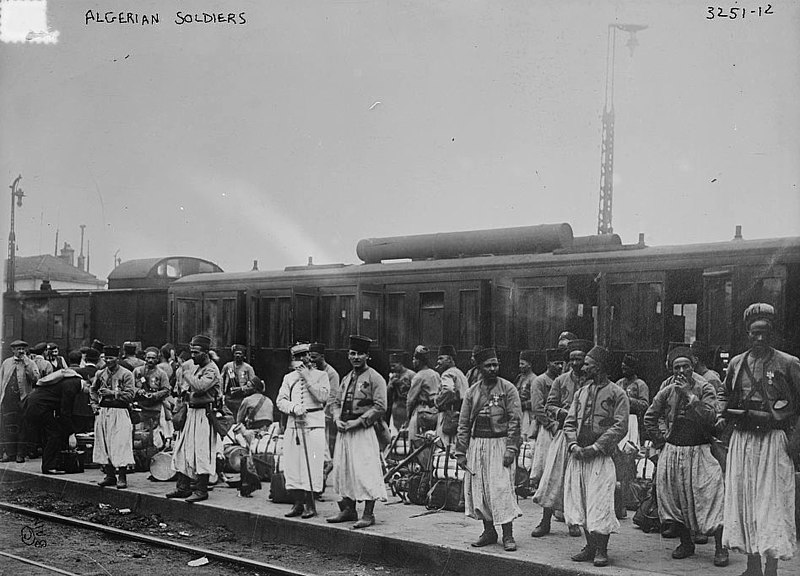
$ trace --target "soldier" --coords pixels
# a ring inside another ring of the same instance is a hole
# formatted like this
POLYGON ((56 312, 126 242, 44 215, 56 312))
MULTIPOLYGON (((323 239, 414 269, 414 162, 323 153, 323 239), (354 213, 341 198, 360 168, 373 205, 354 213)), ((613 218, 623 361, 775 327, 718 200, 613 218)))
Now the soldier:
POLYGON ((144 365, 145 361, 137 357, 137 351, 138 347, 136 343, 129 341, 123 342, 123 358, 119 360, 119 365, 132 372, 136 368, 144 365))
POLYGON ((417 436, 426 431, 435 429, 438 418, 435 407, 435 398, 440 388, 441 380, 439 374, 429 367, 429 349, 420 344, 415 350, 412 360, 416 373, 412 380, 408 394, 406 408, 409 415, 409 440, 415 440, 417 436))
POLYGON ((466 377, 460 369, 456 367, 455 362, 456 352, 454 346, 444 345, 439 348, 436 369, 440 374, 441 382, 439 391, 435 398, 435 404, 439 412, 436 432, 446 446, 455 442, 460 409, 463 400, 469 387, 466 377))
POLYGON ((44 438, 44 446, 41 469, 43 474, 63 474, 64 472, 56 469, 57 458, 60 451, 69 448, 74 449, 77 445, 73 423, 74 419, 72 411, 75 403, 76 394, 82 389, 82 378, 75 368, 79 368, 81 354, 74 351, 68 354, 70 368, 59 370, 40 379, 26 398, 24 404, 24 413, 26 428, 30 438, 44 438))
POLYGON ((513 535, 513 520, 522 514, 517 504, 514 489, 516 458, 519 451, 521 410, 519 396, 516 387, 510 382, 498 376, 499 364, 495 350, 491 348, 483 348, 476 356, 475 361, 482 375, 479 382, 470 387, 462 404, 458 427, 456 453, 458 465, 467 471, 464 482, 465 512, 467 516, 482 521, 484 529, 477 541, 472 543, 472 547, 481 547, 496 543, 499 537, 494 525, 501 525, 503 535, 502 542, 505 551, 515 551, 517 547, 513 535))
POLYGON ((480 345, 475 345, 471 353, 470 360, 470 367, 465 375, 468 381, 468 385, 471 386, 477 382, 480 377, 480 370, 479 370, 475 360, 477 354, 484 348, 480 345))
POLYGON ((607 375, 610 353, 604 347, 596 346, 587 353, 585 360, 586 384, 576 392, 564 424, 564 434, 567 440, 570 456, 565 474, 564 501, 565 518, 568 524, 582 526, 586 539, 586 546, 577 554, 570 558, 574 561, 589 561, 600 568, 609 564, 607 548, 610 534, 620 527, 614 511, 614 493, 616 482, 615 468, 611 455, 617 448, 618 443, 627 433, 629 410, 628 397, 622 389, 608 379, 607 375))
POLYGON ((710 450, 710 433, 716 420, 716 392, 711 384, 692 372, 692 353, 689 348, 679 347, 669 352, 668 364, 672 366, 673 374, 656 395, 644 418, 648 433, 656 448, 662 448, 656 473, 659 515, 661 521, 671 521, 680 538, 680 544, 672 553, 673 559, 684 559, 694 554, 695 546, 692 540, 692 532, 705 535, 714 534, 716 543, 714 566, 728 565, 728 552, 722 548, 722 531, 724 490, 722 469, 710 450))
POLYGON ((723 394, 723 384, 718 373, 707 366, 711 358, 711 352, 706 344, 696 339, 691 345, 691 351, 693 355, 695 363, 693 371, 706 380, 714 387, 717 397, 723 394))
MULTIPOLYGON (((630 405, 630 413, 637 417, 638 429, 640 443, 645 436, 644 427, 644 416, 649 406, 649 389, 646 383, 638 377, 637 373, 639 365, 638 359, 632 354, 628 353, 624 355, 621 366, 622 377, 616 382, 627 394, 630 405)), ((618 482, 618 486, 615 492, 615 509, 618 520, 627 517, 626 506, 626 498, 631 492, 631 485, 636 475, 635 455, 620 451, 616 451, 613 456, 615 463, 618 482)))
POLYGON ((134 380, 137 389, 135 398, 142 411, 142 424, 149 433, 159 429, 164 438, 171 437, 171 430, 167 424, 166 415, 167 410, 165 402, 170 395, 170 386, 168 376, 158 365, 159 357, 159 350, 154 347, 148 347, 145 351, 145 365, 135 368, 133 372, 134 380))
MULTIPOLYGON (((530 475, 531 486, 536 490, 543 475, 546 457, 555 434, 558 429, 558 421, 549 417, 546 411, 546 401, 555 378, 561 375, 563 368, 563 353, 556 349, 546 350, 547 370, 533 380, 530 390, 530 411, 538 426, 530 475)), ((534 537, 543 536, 545 533, 539 534, 539 530, 545 527, 541 523, 534 531, 534 537)))
MULTIPOLYGON (((555 429, 553 440, 547 453, 541 479, 533 500, 544 508, 541 523, 532 531, 531 536, 540 537, 549 534, 551 526, 551 519, 558 513, 563 512, 564 502, 564 478, 567 462, 567 443, 563 431, 563 425, 576 392, 585 384, 583 371, 585 355, 591 347, 591 341, 574 339, 568 343, 565 351, 568 370, 554 380, 545 404, 545 409, 549 422, 546 426, 552 433, 555 429)), ((581 535, 580 527, 576 525, 568 525, 569 536, 577 537, 581 535)))
POLYGON ((535 354, 533 350, 522 350, 519 355, 519 373, 515 384, 519 393, 522 409, 521 433, 522 441, 526 442, 531 438, 536 438, 538 425, 532 414, 531 395, 531 389, 533 381, 537 376, 532 369, 535 354))
POLYGON ((127 466, 134 464, 133 451, 133 427, 129 413, 129 406, 135 396, 135 386, 132 373, 118 364, 119 346, 105 346, 104 351, 106 358, 106 367, 97 373, 90 392, 96 415, 94 433, 93 461, 102 465, 106 477, 98 484, 103 487, 115 485, 119 489, 127 488, 127 466), (119 479, 114 475, 118 473, 119 479))
POLYGON ((329 387, 329 394, 325 406, 325 421, 328 455, 331 459, 334 452, 337 433, 335 422, 335 418, 340 409, 340 379, 339 375, 333 367, 326 362, 325 353, 325 344, 316 342, 310 345, 309 350, 309 356, 311 361, 317 369, 326 373, 328 377, 329 387))
POLYGON ((195 335, 190 342, 190 352, 192 359, 183 364, 177 385, 184 400, 188 404, 185 422, 173 450, 172 466, 177 472, 176 489, 165 496, 169 498, 185 498, 188 504, 208 499, 208 477, 216 472, 216 458, 218 434, 213 425, 214 405, 222 396, 222 384, 219 370, 209 356, 212 341, 205 335, 195 335), (196 488, 192 491, 191 480, 196 480, 196 488))
POLYGON ((15 340, 10 345, 13 356, 4 360, 0 366, 0 424, 0 436, 2 457, 1 462, 9 462, 14 460, 18 463, 24 463, 27 447, 22 414, 22 402, 32 390, 40 376, 37 366, 26 354, 28 347, 27 341, 15 340))
POLYGON ((234 415, 237 413, 243 399, 254 392, 252 381, 255 376, 255 372, 251 365, 244 361, 246 347, 240 344, 234 344, 231 348, 233 356, 233 360, 225 364, 221 371, 225 401, 226 405, 234 415))
POLYGON ((744 311, 744 324, 750 343, 750 349, 732 359, 726 373, 722 401, 724 420, 718 424, 731 423, 733 428, 726 465, 723 546, 748 554, 746 576, 753 576, 762 574, 761 558, 765 557, 764 576, 777 576, 778 559, 787 560, 793 557, 796 537, 795 518, 795 475, 792 458, 799 456, 795 437, 789 442, 789 432, 795 424, 800 408, 800 360, 771 346, 775 313, 773 306, 765 303, 755 303, 744 311))
POLYGON ((408 415, 406 405, 408 392, 411 386, 411 382, 416 372, 406 367, 404 363, 406 356, 405 352, 390 354, 389 361, 390 368, 389 379, 387 386, 388 402, 389 409, 387 411, 386 416, 387 424, 391 423, 398 431, 407 425, 408 415))
POLYGON ((81 433, 92 432, 94 429, 94 411, 91 404, 90 391, 91 385, 98 370, 96 364, 100 357, 99 353, 92 348, 87 347, 84 352, 82 351, 80 365, 76 365, 71 361, 74 360, 72 353, 68 354, 69 368, 74 369, 81 378, 81 387, 74 398, 74 405, 72 411, 73 428, 76 433, 81 433))
POLYGON ((325 521, 333 523, 359 520, 352 527, 358 530, 375 524, 374 507, 376 499, 386 499, 386 490, 384 482, 378 440, 373 424, 383 417, 386 409, 386 383, 382 376, 367 364, 371 339, 358 335, 350 336, 349 360, 353 370, 342 379, 342 409, 337 421, 339 434, 334 455, 333 490, 343 498, 338 504, 341 512, 325 521), (362 518, 358 520, 356 502, 361 500, 365 503, 362 518))
POLYGON ((300 516, 305 519, 317 516, 314 493, 322 491, 326 443, 324 408, 329 396, 329 381, 326 373, 319 370, 312 364, 309 354, 309 344, 297 344, 291 347, 292 361, 292 371, 285 376, 278 394, 276 403, 279 410, 288 415, 284 439, 281 463, 285 474, 286 488, 293 496, 294 505, 286 517, 300 516))
POLYGON ((236 417, 236 423, 243 425, 249 430, 262 430, 266 431, 272 423, 274 416, 274 406, 272 402, 264 393, 265 388, 263 382, 260 378, 255 377, 252 382, 255 392, 243 400, 236 417))

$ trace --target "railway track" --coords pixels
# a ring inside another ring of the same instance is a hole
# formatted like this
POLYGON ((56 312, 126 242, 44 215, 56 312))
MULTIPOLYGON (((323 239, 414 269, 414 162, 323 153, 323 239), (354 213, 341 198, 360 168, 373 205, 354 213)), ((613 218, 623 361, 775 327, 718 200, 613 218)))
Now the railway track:
MULTIPOLYGON (((195 546, 166 539, 94 523, 4 502, 0 502, 0 510, 6 511, 41 520, 66 525, 70 527, 90 530, 113 536, 120 539, 138 542, 165 549, 179 551, 197 557, 202 557, 250 570, 258 570, 258 574, 272 576, 315 576, 310 573, 289 569, 273 564, 236 556, 202 547, 195 546)), ((2 556, 60 574, 71 576, 79 576, 74 573, 8 553, 0 552, 2 556)))

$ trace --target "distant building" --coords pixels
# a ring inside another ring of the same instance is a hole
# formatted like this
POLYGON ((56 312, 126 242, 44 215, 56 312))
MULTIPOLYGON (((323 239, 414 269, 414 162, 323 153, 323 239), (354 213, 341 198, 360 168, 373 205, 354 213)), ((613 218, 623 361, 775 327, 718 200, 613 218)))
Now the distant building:
MULTIPOLYGON (((73 265, 74 251, 66 242, 59 257, 48 254, 32 256, 16 256, 15 261, 15 287, 16 291, 37 290, 96 290, 105 289, 106 281, 98 279, 96 276, 73 265)), ((7 259, 4 264, 4 271, 9 269, 7 259)))

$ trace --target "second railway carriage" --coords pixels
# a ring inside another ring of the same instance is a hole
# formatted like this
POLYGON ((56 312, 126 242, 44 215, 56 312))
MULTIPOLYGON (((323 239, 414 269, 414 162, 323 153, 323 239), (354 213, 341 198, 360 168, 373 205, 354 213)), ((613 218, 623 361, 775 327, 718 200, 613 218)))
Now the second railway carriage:
POLYGON ((234 342, 245 342, 257 373, 265 377, 273 394, 288 366, 287 345, 298 340, 326 342, 329 362, 342 373, 347 370, 348 334, 359 333, 375 340, 371 363, 382 372, 388 371, 388 355, 424 344, 435 350, 441 344, 453 344, 458 352, 457 364, 466 367, 475 344, 493 344, 498 350, 505 377, 515 374, 520 349, 539 351, 538 372, 545 370, 544 350, 554 346, 559 332, 567 330, 610 347, 619 362, 624 351, 632 351, 641 358, 641 375, 654 388, 664 375, 664 357, 670 342, 687 342, 698 339, 731 354, 747 347, 740 319, 745 306, 754 301, 772 302, 779 313, 778 332, 784 340, 778 346, 796 355, 800 352, 800 329, 795 321, 800 311, 800 238, 745 240, 676 246, 621 245, 617 239, 575 239, 560 226, 555 243, 526 241, 514 235, 540 232, 542 227, 505 231, 508 242, 498 244, 487 232, 459 233, 439 242, 439 237, 361 241, 358 254, 370 264, 293 266, 281 271, 207 274, 179 279, 169 289, 172 341, 187 342, 194 333, 207 333, 222 352, 234 342), (385 258, 405 257, 413 260, 381 262, 385 258))

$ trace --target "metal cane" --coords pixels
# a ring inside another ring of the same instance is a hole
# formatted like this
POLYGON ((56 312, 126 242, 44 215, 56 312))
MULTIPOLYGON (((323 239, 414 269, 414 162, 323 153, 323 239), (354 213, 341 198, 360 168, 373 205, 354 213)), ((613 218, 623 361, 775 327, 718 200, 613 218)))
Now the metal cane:
MULTIPOLYGON (((306 464, 309 482, 311 492, 314 493, 313 483, 308 452, 307 445, 307 440, 305 426, 305 420, 300 427, 302 437, 302 441, 306 464)), ((297 419, 295 419, 296 427, 298 424, 297 419)))

